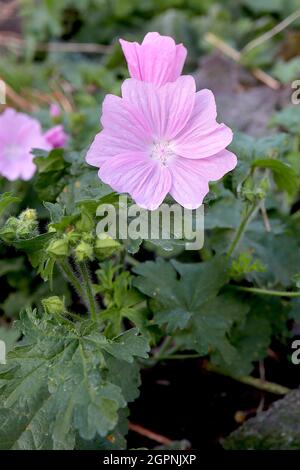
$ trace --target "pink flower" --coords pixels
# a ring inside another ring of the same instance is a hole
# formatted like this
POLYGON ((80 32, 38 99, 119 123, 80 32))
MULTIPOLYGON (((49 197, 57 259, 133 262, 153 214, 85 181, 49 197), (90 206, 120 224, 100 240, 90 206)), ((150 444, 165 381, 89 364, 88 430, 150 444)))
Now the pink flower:
POLYGON ((104 100, 102 118, 103 131, 97 134, 86 156, 86 162, 100 168, 99 177, 116 191, 129 193, 139 206, 154 211, 161 203, 169 192, 176 201, 186 208, 193 209, 199 207, 209 190, 208 182, 217 180, 236 166, 237 160, 235 155, 224 149, 232 141, 232 132, 226 125, 216 123, 216 108, 213 92, 204 89, 195 94, 195 80, 190 76, 182 76, 174 82, 166 84, 159 88, 152 84, 130 79, 124 82, 122 88, 122 98, 109 94, 104 100))
POLYGON ((61 115, 61 109, 59 105, 55 103, 52 103, 50 106, 49 112, 51 117, 54 119, 59 118, 61 115))
POLYGON ((173 39, 167 36, 162 36, 156 32, 151 32, 146 35, 141 45, 136 42, 130 42, 120 39, 120 43, 128 64, 129 72, 131 77, 142 81, 154 83, 159 86, 169 82, 175 81, 181 74, 187 53, 186 49, 182 44, 176 45, 173 39))
POLYGON ((47 141, 53 148, 64 147, 68 141, 69 140, 69 136, 65 133, 63 125, 56 125, 48 130, 44 135, 44 136, 47 141))
POLYGON ((31 179, 36 169, 31 152, 32 148, 37 148, 50 151, 51 147, 43 135, 39 121, 25 114, 17 112, 10 108, 6 108, 4 112, 0 115, 0 174, 11 181, 19 179, 27 180, 31 179))

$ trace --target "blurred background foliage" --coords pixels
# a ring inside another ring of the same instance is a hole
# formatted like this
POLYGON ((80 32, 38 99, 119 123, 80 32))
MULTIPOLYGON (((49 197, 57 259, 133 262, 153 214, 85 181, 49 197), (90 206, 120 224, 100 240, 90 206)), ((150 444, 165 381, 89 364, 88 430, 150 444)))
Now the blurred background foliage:
POLYGON ((266 127, 266 116, 281 104, 286 95, 282 92, 275 93, 267 87, 254 87, 257 83, 247 71, 258 67, 279 84, 288 84, 300 75, 300 16, 298 0, 218 0, 72 0, 18 0, 5 0, 0 3, 2 14, 0 18, 0 75, 14 91, 7 97, 9 104, 37 114, 46 127, 49 123, 47 105, 56 100, 68 114, 69 125, 74 137, 74 147, 80 149, 85 148, 98 127, 99 114, 90 111, 99 106, 105 93, 119 93, 121 82, 128 74, 117 38, 140 41, 147 32, 153 30, 173 37, 188 48, 188 56, 185 73, 194 73, 200 87, 210 87, 217 95, 217 103, 221 111, 220 118, 227 119, 228 124, 250 133, 262 135, 266 127), (299 15, 291 20, 291 26, 268 40, 263 40, 253 48, 252 42, 295 12, 299 15), (242 66, 233 63, 224 52, 224 44, 241 53, 239 61, 242 66), (251 119, 259 104, 261 112, 256 121, 251 119), (221 42, 217 46, 208 38, 211 33, 221 42), (248 107, 250 112, 240 120, 241 110, 248 107), (228 106, 233 96, 237 97, 236 107, 228 106))

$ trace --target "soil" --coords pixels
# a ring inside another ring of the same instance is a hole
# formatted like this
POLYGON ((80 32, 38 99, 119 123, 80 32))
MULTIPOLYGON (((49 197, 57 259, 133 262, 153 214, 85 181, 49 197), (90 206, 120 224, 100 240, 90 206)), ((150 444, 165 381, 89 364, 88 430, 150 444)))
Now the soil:
MULTIPOLYGON (((130 407, 130 421, 175 441, 188 440, 191 448, 198 449, 212 450, 221 448, 220 440, 238 427, 241 417, 247 419, 255 415, 257 409, 267 409, 273 401, 280 399, 280 396, 265 393, 237 382, 232 379, 215 374, 206 372, 201 366, 201 360, 195 359, 180 361, 171 361, 158 365, 152 369, 142 370, 142 383, 140 397, 130 407)), ((300 368, 287 361, 291 353, 290 343, 294 340, 290 340, 288 345, 284 347, 278 344, 271 346, 277 357, 268 357, 264 363, 266 379, 295 389, 300 383, 300 368)), ((129 430, 128 441, 128 448, 153 448, 160 444, 129 430)), ((254 376, 259 376, 257 369, 254 376)))

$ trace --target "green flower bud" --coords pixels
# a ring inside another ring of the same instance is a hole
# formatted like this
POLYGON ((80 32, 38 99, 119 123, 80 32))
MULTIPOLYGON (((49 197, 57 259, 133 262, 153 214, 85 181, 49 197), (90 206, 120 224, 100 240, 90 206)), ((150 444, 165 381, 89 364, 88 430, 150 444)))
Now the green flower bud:
POLYGON ((36 222, 37 220, 37 213, 35 209, 27 209, 21 213, 19 217, 20 221, 36 222))
POLYGON ((60 257, 64 257, 69 256, 69 242, 67 238, 63 237, 64 238, 52 240, 51 242, 50 242, 46 251, 50 254, 54 256, 60 257))
POLYGON ((16 233, 18 228, 19 220, 18 219, 14 217, 10 217, 6 222, 4 226, 0 229, 0 237, 4 242, 9 243, 16 239, 17 237, 16 233))
POLYGON ((74 231, 73 229, 66 233, 66 236, 68 240, 69 241, 71 246, 75 246, 81 238, 79 233, 74 231))
POLYGON ((17 238, 22 239, 30 238, 35 236, 38 234, 37 227, 37 222, 20 221, 16 232, 17 236, 17 238))
POLYGON ((97 238, 95 245, 95 254, 98 260, 102 261, 105 259, 110 257, 115 253, 120 250, 122 246, 121 245, 117 240, 115 240, 108 235, 106 234, 101 234, 101 238, 97 238))
POLYGON ((37 214, 35 210, 33 209, 27 209, 20 214, 18 218, 18 224, 16 232, 16 237, 19 239, 23 239, 30 238, 37 235, 38 233, 38 227, 37 214))
POLYGON ((65 300, 63 296, 62 300, 60 297, 56 296, 52 296, 42 300, 42 304, 44 309, 46 313, 51 314, 55 314, 57 315, 62 314, 66 311, 65 306, 65 300))
POLYGON ((90 244, 82 240, 77 246, 75 249, 75 255, 76 259, 78 262, 82 262, 88 259, 92 260, 93 258, 93 246, 90 244))

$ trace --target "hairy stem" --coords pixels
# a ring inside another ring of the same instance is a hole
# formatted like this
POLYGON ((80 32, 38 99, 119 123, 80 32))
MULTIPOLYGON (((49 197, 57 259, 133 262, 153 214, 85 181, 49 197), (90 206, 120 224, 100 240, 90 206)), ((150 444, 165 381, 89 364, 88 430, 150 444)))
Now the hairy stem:
POLYGON ((80 266, 80 270, 83 282, 84 289, 85 293, 85 298, 87 302, 87 304, 92 320, 96 320, 97 318, 97 306, 93 291, 93 289, 88 269, 86 263, 82 262, 79 266, 80 266))
POLYGON ((245 215, 241 221, 240 225, 238 228, 234 238, 229 248, 227 253, 227 257, 230 258, 232 255, 240 240, 243 235, 246 228, 249 222, 251 217, 257 208, 257 204, 256 203, 252 203, 248 208, 245 215))
POLYGON ((85 299, 85 295, 81 285, 80 281, 77 277, 72 268, 69 261, 68 260, 65 260, 61 261, 57 261, 57 263, 60 269, 63 273, 69 282, 84 302, 85 299))

